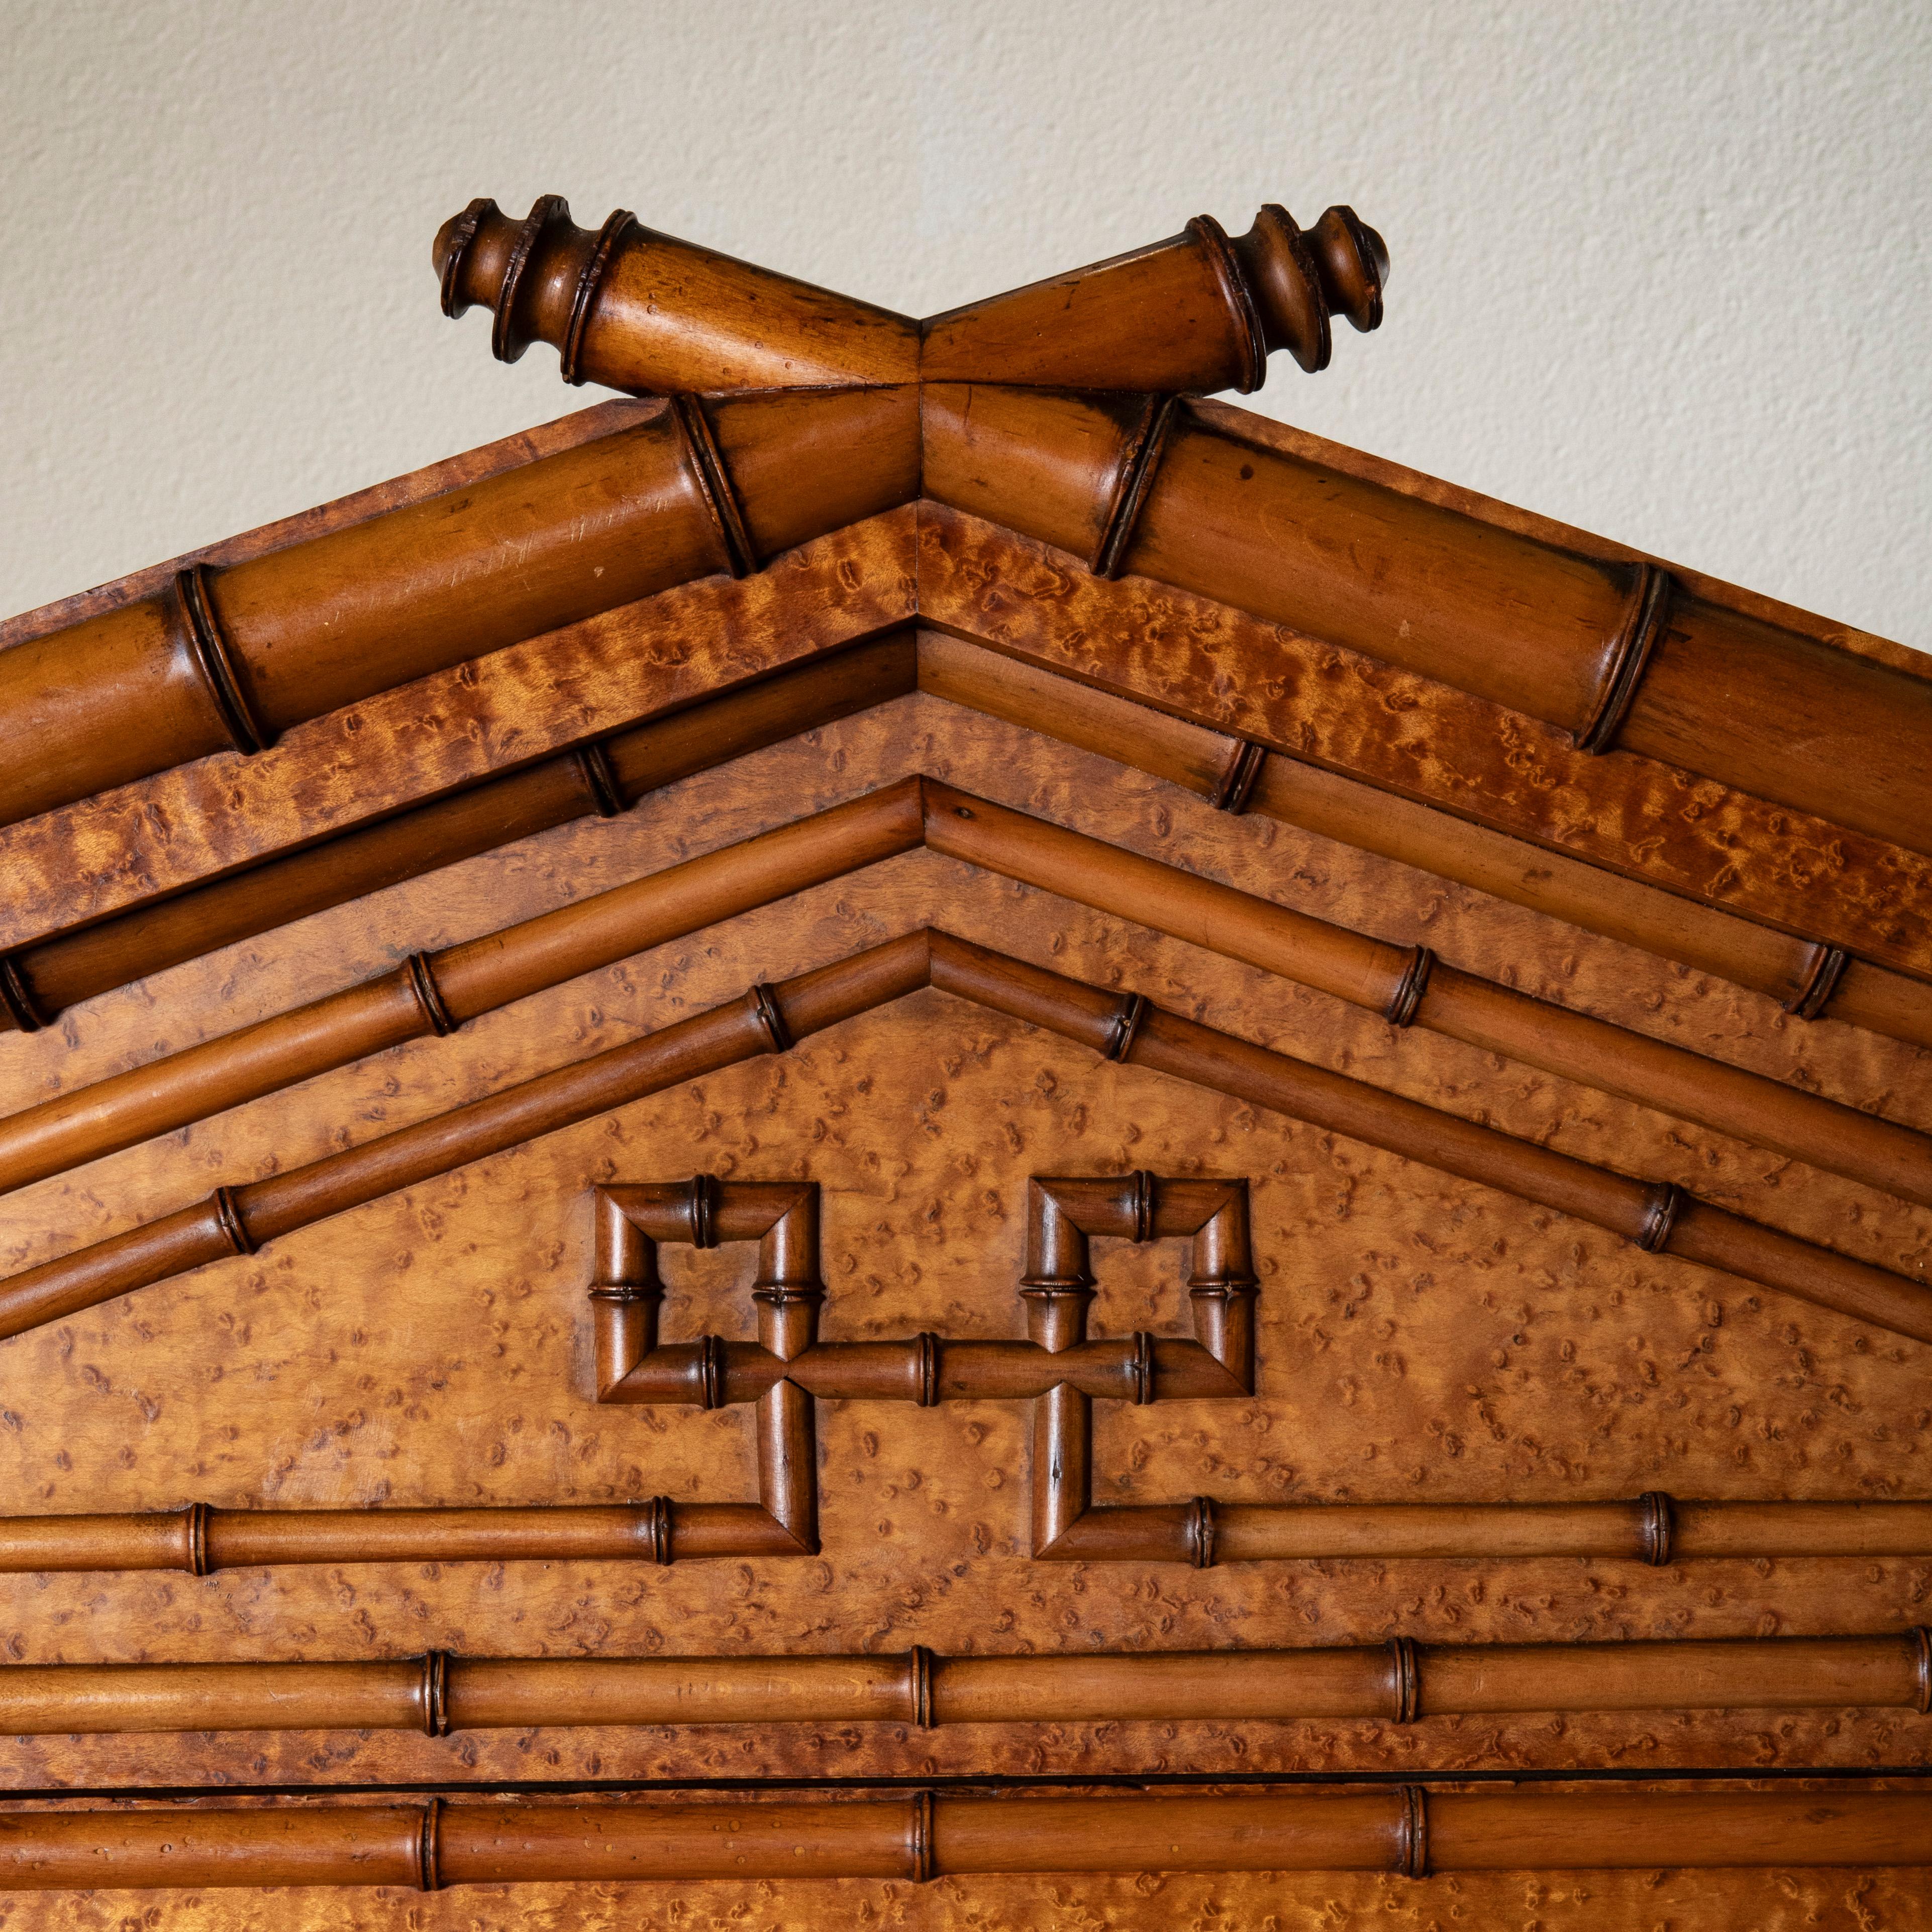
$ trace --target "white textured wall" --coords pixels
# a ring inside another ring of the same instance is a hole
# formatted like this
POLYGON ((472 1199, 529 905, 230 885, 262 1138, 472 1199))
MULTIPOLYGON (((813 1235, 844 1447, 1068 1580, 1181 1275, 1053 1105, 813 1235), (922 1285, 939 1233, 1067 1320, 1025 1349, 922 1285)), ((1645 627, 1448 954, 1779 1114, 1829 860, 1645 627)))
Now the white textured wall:
POLYGON ((561 191, 590 224, 621 203, 651 224, 910 311, 926 313, 1160 237, 1204 209, 1239 230, 1262 199, 1281 199, 1304 220, 1346 199, 1390 239, 1389 321, 1375 338, 1340 330, 1334 368, 1310 380, 1280 356, 1258 406, 1322 432, 1923 646, 1931 571, 1932 307, 1924 298, 1932 214, 1932 10, 1918 3, 1782 4, 1261 0, 849 0, 819 7, 701 0, 584 0, 579 4, 328 0, 9 0, 0 10, 0 189, 7 212, 0 283, 0 605, 17 610, 579 406, 541 346, 512 370, 490 362, 485 318, 443 321, 427 258, 436 225, 477 193, 520 213, 538 191, 561 191))

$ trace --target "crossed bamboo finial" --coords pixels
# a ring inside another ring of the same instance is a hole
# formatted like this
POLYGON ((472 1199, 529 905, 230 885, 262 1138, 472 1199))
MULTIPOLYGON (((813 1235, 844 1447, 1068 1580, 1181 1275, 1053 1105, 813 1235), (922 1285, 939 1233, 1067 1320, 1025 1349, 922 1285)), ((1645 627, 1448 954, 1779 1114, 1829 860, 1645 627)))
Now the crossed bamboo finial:
POLYGON ((1305 230, 1277 203, 1264 205, 1247 233, 1232 238, 1210 215, 1196 216, 1177 237, 920 322, 646 229, 627 211, 615 212, 596 232, 577 226, 562 197, 544 194, 519 221, 484 198, 473 201, 439 231, 433 255, 446 315, 489 306, 494 354, 512 362, 536 339, 558 347, 564 380, 655 394, 948 382, 1189 394, 1262 387, 1270 353, 1286 348, 1305 370, 1325 368, 1332 353, 1332 318, 1339 314, 1363 332, 1380 326, 1388 256, 1380 236, 1345 206, 1332 206, 1305 230))

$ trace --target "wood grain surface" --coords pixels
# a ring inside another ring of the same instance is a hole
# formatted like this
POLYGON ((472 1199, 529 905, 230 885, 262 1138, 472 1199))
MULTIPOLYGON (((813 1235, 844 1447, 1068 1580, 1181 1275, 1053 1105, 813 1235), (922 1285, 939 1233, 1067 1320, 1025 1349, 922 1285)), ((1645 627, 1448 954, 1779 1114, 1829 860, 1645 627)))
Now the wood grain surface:
MULTIPOLYGON (((1010 1333, 1028 1174, 1132 1168, 1252 1175, 1260 1295, 1256 1402, 1096 1406, 1096 1460, 1113 1499, 1426 1500, 1926 1496, 1918 1346, 1706 1278, 1479 1189, 1096 1058, 1067 1042, 925 993, 800 1051, 712 1077, 348 1215, 240 1260, 5 1344, 0 1444, 10 1494, 31 1510, 590 1502, 747 1483, 750 1412, 597 1408, 584 1310, 592 1186, 656 1171, 818 1180, 826 1192, 828 1336, 1010 1333)), ((392 1566, 4 1580, 10 1654, 18 1662, 475 1655, 1134 1648, 1901 1632, 1922 1619, 1926 1562, 1800 1558, 1634 1568, 1587 1559, 1042 1567, 1027 1556, 1028 1450, 1022 1406, 820 1405, 822 1555, 799 1564, 392 1566)), ((1931 1125, 1912 1050, 1828 1022, 1802 1026, 1768 1000, 1261 817, 1233 820, 1180 789, 920 694, 680 783, 616 820, 579 820, 99 999, 85 1034, 10 1041, 9 1102, 151 1055, 158 1012, 178 1044, 755 831, 914 769, 1332 919, 1364 918, 1571 1004, 1931 1125)), ((276 1095, 14 1196, 5 1259, 18 1267, 128 1224, 141 1204, 275 1172, 715 1004, 746 980, 808 968, 919 920, 940 892, 952 923, 1067 973, 1142 987, 1299 1053, 1588 1157, 1630 1160, 1888 1265, 1924 1264, 1927 1214, 1542 1075, 1502 1082, 1492 1059, 928 852, 888 860, 863 905, 836 884, 276 1095)), ((969 1745, 887 1726, 356 1736, 38 1738, 8 1752, 12 1788, 136 1784, 1180 1770, 1903 1764, 1924 1755, 1916 1714, 1850 1711, 1304 1724, 1012 1726, 969 1745)), ((1180 1292, 1172 1255, 1122 1247, 1107 1255, 1095 1332, 1174 1326, 1180 1292)), ((746 1333, 740 1265, 724 1256, 670 1257, 668 1334, 746 1333)))

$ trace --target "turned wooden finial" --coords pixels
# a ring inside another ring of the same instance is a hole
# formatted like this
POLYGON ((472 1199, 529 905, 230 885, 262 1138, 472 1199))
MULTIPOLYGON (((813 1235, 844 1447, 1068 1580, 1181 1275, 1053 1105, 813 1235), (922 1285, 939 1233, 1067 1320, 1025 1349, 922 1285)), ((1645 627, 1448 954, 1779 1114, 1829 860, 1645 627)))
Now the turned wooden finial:
POLYGON ((1286 348, 1304 370, 1312 373, 1327 367, 1332 351, 1331 316, 1340 313, 1360 332, 1373 331, 1382 322, 1388 258, 1383 238, 1346 206, 1330 206, 1311 230, 1300 230, 1283 206, 1264 204, 1249 232, 1230 244, 1245 265, 1262 313, 1268 348, 1286 348))
POLYGON ((544 195, 520 220, 479 199, 442 226, 433 251, 447 315, 486 304, 494 313, 493 350, 508 362, 538 338, 558 347, 564 377, 646 394, 947 382, 1174 394, 1260 388, 1270 352, 1283 348, 1311 373, 1328 365, 1336 314, 1366 331, 1379 326, 1388 258, 1381 237, 1346 206, 1332 207, 1305 230, 1279 204, 1264 205, 1247 232, 1235 238, 1205 214, 1166 241, 918 322, 646 229, 620 210, 595 232, 576 226, 562 197, 544 195))

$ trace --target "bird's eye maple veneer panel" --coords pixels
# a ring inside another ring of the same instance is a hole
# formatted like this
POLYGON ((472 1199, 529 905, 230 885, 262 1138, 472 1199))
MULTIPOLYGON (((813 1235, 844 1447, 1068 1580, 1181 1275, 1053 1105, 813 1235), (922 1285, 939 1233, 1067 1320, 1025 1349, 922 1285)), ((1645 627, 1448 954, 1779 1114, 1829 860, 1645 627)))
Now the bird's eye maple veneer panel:
MULTIPOLYGON (((814 1178, 823 1188, 826 1336, 1016 1335, 1028 1176, 1137 1169, 1251 1178, 1259 1289, 1255 1400, 1095 1406, 1096 1501, 1544 1500, 1922 1496, 1927 1418, 1904 1397, 1925 1349, 1135 1067, 928 991, 770 1058, 732 1069, 7 1344, 0 1472, 16 1511, 602 1501, 752 1493, 751 1412, 598 1407, 590 1364, 591 1188, 704 1169, 734 1179, 814 1178)), ((884 1650, 1067 1650, 1899 1632, 1924 1619, 1924 1563, 1811 1560, 1665 1566, 1567 1560, 1086 1566, 1030 1558, 1028 1405, 820 1403, 821 1556, 718 1563, 400 1565, 0 1579, 1 1619, 15 1661, 884 1650)), ((914 696, 669 789, 616 820, 583 820, 94 1000, 52 1032, 8 1042, 9 1107, 380 969, 920 770, 1090 832, 1662 1034, 1912 1120, 1913 1051, 1827 1022, 1804 1027, 1765 1000, 1262 818, 1232 820, 1176 789, 927 696, 914 696)), ((4 1262, 16 1268, 184 1200, 359 1140, 926 922, 1624 1169, 1670 1176, 1747 1213, 1893 1267, 1923 1265, 1927 1213, 1356 1009, 922 851, 82 1169, 10 1198, 4 1262)), ((1875 1710, 1234 1724, 773 1727, 22 1739, 4 1760, 14 1789, 161 1784, 1286 1771, 1446 1773, 1472 1766, 1862 1766, 1911 1761, 1927 1720, 1875 1710)), ((1186 1332, 1182 1248, 1100 1244, 1093 1333, 1186 1332)), ((750 1336, 749 1251, 666 1251, 665 1334, 750 1336)))

